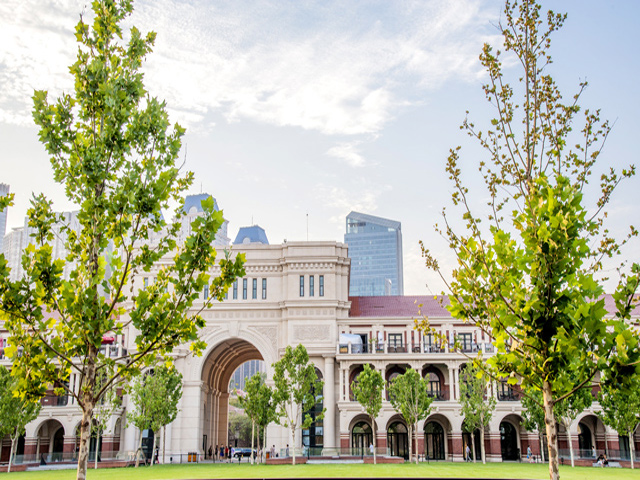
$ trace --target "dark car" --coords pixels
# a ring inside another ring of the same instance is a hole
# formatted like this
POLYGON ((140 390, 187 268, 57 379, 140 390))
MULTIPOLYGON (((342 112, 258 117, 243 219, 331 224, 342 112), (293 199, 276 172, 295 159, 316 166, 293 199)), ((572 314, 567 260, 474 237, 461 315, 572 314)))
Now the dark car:
MULTIPOLYGON (((250 457, 252 453, 251 454, 252 450, 249 448, 235 448, 234 455, 238 460, 240 462, 243 456, 244 457, 250 457)), ((254 450, 253 450, 253 456, 255 459, 256 455, 256 451, 254 450)))

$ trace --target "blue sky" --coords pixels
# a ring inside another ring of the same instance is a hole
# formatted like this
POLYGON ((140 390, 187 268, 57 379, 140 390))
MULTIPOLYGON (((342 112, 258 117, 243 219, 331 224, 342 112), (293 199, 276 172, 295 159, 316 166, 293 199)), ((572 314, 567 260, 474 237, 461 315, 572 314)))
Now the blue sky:
MULTIPOLYGON (((444 286, 422 266, 418 244, 419 238, 440 254, 444 268, 451 268, 455 261, 433 228, 443 206, 448 206, 451 188, 444 170, 448 149, 463 144, 463 157, 472 185, 479 151, 458 128, 468 109, 475 123, 488 122, 493 113, 480 88, 485 77, 477 58, 483 43, 500 44, 497 28, 503 6, 501 1, 442 0, 402 1, 264 1, 138 0, 129 23, 158 34, 155 50, 144 67, 146 84, 151 93, 166 100, 173 119, 187 127, 184 153, 187 168, 195 172, 196 182, 190 193, 209 192, 216 197, 228 220, 232 238, 239 227, 256 223, 264 227, 271 243, 308 238, 312 240, 343 240, 345 215, 352 209, 401 221, 404 238, 405 294, 439 293, 444 286)), ((9 183, 17 204, 9 213, 8 227, 21 226, 32 191, 48 193, 59 210, 72 209, 50 177, 50 167, 29 116, 33 89, 48 89, 52 97, 73 87, 67 68, 75 56, 74 26, 87 0, 4 0, 0 5, 0 182, 9 183)), ((616 122, 601 159, 601 165, 622 167, 637 160, 640 36, 636 23, 640 13, 640 1, 557 0, 544 2, 544 7, 568 12, 566 26, 554 36, 552 73, 567 98, 574 94, 581 79, 591 83, 581 102, 587 108, 601 108, 603 116, 616 122)), ((639 180, 634 179, 621 187, 610 208, 612 228, 620 230, 638 218, 639 180)), ((507 71, 515 82, 518 70, 507 62, 507 71)), ((637 243, 625 252, 637 260, 637 243)))

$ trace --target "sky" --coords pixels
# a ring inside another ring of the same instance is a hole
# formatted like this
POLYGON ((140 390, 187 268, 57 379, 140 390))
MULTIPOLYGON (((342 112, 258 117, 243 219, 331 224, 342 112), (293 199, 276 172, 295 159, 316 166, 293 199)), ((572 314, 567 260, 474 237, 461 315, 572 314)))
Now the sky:
MULTIPOLYGON (((494 113, 481 88, 487 78, 477 58, 484 42, 501 45, 497 25, 504 18, 501 0, 339 1, 285 1, 136 0, 134 13, 125 25, 157 32, 156 46, 144 65, 145 84, 152 95, 166 100, 171 119, 187 128, 181 156, 197 179, 188 193, 210 192, 224 211, 232 241, 240 227, 257 223, 265 229, 271 244, 300 239, 343 241, 346 215, 352 210, 401 221, 403 234, 405 295, 438 294, 445 288, 439 277, 425 269, 418 243, 419 239, 436 254, 445 273, 455 267, 455 258, 434 228, 444 206, 450 213, 452 186, 444 169, 449 149, 462 145, 462 168, 479 205, 487 198, 476 183, 475 164, 484 155, 459 128, 466 114, 478 125, 487 125, 494 113)), ((0 183, 9 183, 17 198, 8 213, 8 230, 22 225, 32 192, 48 194, 57 210, 72 210, 61 187, 53 182, 50 165, 31 118, 33 89, 48 90, 50 99, 73 89, 68 69, 76 54, 74 27, 89 0, 3 0, 0 4, 0 183)), ((640 55, 640 1, 546 0, 542 7, 569 13, 564 28, 553 36, 551 73, 568 99, 586 78, 590 85, 581 98, 582 107, 602 110, 602 116, 616 122, 598 164, 603 168, 622 168, 638 159, 640 55)), ((608 211, 611 230, 620 233, 639 218, 640 179, 635 178, 620 186, 608 211)), ((513 59, 505 58, 505 74, 516 83, 519 73, 513 59)), ((624 251, 625 257, 638 261, 637 241, 624 251)), ((614 264, 607 264, 606 273, 614 275, 614 264)))

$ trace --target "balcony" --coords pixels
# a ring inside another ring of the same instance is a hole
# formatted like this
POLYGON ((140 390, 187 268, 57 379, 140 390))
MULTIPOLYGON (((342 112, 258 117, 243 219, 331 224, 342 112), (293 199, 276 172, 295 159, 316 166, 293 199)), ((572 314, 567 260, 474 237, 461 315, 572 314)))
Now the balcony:
POLYGON ((68 405, 68 401, 69 399, 67 395, 62 396, 58 396, 53 394, 47 394, 41 398, 41 405, 44 407, 63 407, 68 405))
POLYGON ((497 396, 498 401, 520 401, 522 395, 518 392, 513 390, 505 390, 503 391, 498 391, 497 396))
POLYGON ((363 343, 346 343, 342 342, 337 345, 337 354, 420 354, 438 354, 459 352, 468 353, 476 353, 480 351, 486 354, 494 353, 494 346, 490 343, 477 343, 463 344, 460 349, 456 349, 454 343, 446 344, 413 343, 407 344, 383 342, 363 343))

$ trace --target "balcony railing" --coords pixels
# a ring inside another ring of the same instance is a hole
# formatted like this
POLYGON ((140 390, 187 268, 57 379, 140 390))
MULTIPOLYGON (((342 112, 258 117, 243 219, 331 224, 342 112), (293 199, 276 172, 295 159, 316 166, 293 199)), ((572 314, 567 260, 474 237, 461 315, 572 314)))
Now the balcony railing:
POLYGON ((454 352, 459 351, 466 353, 476 353, 480 351, 487 353, 494 353, 494 346, 490 343, 474 343, 462 345, 460 349, 456 348, 454 343, 437 345, 438 344, 414 343, 404 344, 383 342, 361 344, 353 343, 338 343, 337 348, 337 354, 394 354, 399 353, 403 354, 407 353, 416 354, 437 354, 454 352))
POLYGON ((69 400, 67 395, 62 396, 50 395, 46 395, 41 398, 41 405, 45 407, 62 407, 67 405, 69 400))
POLYGON ((521 395, 517 392, 513 391, 510 391, 506 392, 498 392, 497 395, 497 399, 500 401, 518 401, 521 399, 521 395))

